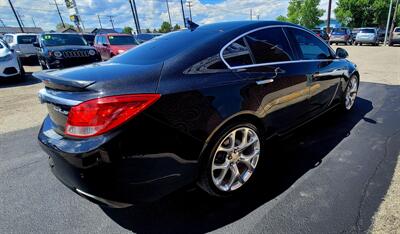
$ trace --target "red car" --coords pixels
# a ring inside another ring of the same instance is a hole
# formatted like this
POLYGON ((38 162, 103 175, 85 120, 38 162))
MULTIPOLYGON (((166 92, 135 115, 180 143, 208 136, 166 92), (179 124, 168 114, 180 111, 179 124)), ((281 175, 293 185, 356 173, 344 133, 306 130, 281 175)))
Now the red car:
POLYGON ((94 46, 99 53, 100 53, 101 57, 103 60, 107 60, 111 58, 116 55, 123 53, 128 50, 138 45, 139 44, 136 40, 132 35, 124 34, 111 33, 109 34, 100 34, 96 35, 94 43, 94 46))

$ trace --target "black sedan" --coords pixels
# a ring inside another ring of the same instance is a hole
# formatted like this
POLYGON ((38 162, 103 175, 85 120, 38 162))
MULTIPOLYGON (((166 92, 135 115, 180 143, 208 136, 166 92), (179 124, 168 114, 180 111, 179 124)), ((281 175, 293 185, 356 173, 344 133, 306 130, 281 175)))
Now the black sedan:
POLYGON ((178 189, 196 184, 212 196, 227 196, 242 191, 252 180, 263 159, 269 156, 264 141, 285 133, 336 107, 350 112, 355 102, 359 81, 359 74, 355 65, 346 59, 348 53, 340 48, 335 52, 313 32, 296 25, 280 22, 247 21, 212 24, 171 33, 152 40, 106 62, 58 71, 50 71, 33 74, 46 85, 39 93, 40 100, 47 105, 49 114, 44 121, 38 136, 40 144, 49 155, 49 164, 54 175, 71 189, 82 196, 97 203, 114 207, 125 207, 133 204, 154 201, 178 189))

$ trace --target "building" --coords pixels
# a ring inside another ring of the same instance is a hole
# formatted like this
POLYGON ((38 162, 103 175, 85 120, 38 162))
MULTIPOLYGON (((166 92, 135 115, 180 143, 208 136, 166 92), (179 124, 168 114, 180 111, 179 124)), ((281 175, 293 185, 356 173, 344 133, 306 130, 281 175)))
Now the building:
POLYGON ((85 30, 85 33, 100 34, 115 33, 116 33, 118 32, 112 29, 102 28, 93 28, 95 29, 91 29, 85 30))
MULTIPOLYGON (((20 28, 18 27, 0 27, 0 34, 2 35, 7 34, 20 33, 22 32, 20 28)), ((43 29, 39 27, 23 27, 25 33, 34 33, 38 34, 43 32, 43 29)))

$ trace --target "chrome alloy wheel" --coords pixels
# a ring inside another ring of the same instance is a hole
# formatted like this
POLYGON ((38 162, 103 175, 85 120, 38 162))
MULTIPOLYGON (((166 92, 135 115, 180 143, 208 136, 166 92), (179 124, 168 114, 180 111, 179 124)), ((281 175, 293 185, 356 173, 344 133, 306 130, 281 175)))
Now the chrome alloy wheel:
POLYGON ((253 129, 246 127, 240 127, 228 133, 218 146, 213 156, 211 171, 212 180, 214 184, 219 190, 227 192, 235 190, 239 188, 249 180, 257 165, 260 154, 260 141, 258 135, 253 129))
POLYGON ((356 77, 354 76, 350 78, 350 79, 348 87, 346 91, 345 100, 345 107, 348 111, 349 110, 353 107, 355 100, 357 96, 358 86, 358 81, 356 77))

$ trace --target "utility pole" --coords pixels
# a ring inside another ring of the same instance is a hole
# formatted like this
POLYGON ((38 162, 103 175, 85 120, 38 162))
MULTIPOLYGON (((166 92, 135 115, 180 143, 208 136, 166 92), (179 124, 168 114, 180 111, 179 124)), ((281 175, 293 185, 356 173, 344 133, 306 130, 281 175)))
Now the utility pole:
POLYGON ((332 0, 329 0, 328 4, 328 8, 327 21, 327 26, 326 31, 328 35, 330 32, 331 15, 332 0))
POLYGON ((64 29, 65 28, 66 28, 65 24, 61 15, 58 5, 59 3, 58 4, 56 0, 54 0, 54 4, 48 3, 51 5, 55 5, 59 16, 62 24, 64 29))
POLYGON ((109 17, 111 25, 112 25, 113 30, 115 30, 114 26, 113 17, 115 16, 110 15, 106 16, 109 17))
POLYGON ((172 28, 171 14, 170 16, 169 4, 168 0, 166 0, 167 11, 168 13, 169 18, 169 22, 172 28))
POLYGON ((99 15, 97 14, 98 19, 100 26, 101 30, 102 29, 102 25, 101 20, 99 15))
POLYGON ((186 20, 185 17, 186 19, 183 5, 183 0, 181 0, 181 7, 183 19, 184 27, 186 27, 186 20))
POLYGON ((393 4, 393 0, 390 0, 390 5, 388 15, 386 27, 385 34, 384 45, 388 45, 388 40, 387 36, 389 31, 389 27, 391 15, 392 8, 393 4))
POLYGON ((7 27, 6 26, 2 19, 0 17, 0 23, 1 23, 3 27, 7 27))
POLYGON ((33 24, 35 28, 37 27, 33 17, 31 17, 32 21, 33 24))
POLYGON ((395 6, 395 10, 393 16, 392 23, 390 31, 390 35, 389 39, 391 40, 393 36, 393 32, 394 30, 395 24, 397 13, 399 2, 399 0, 397 0, 395 6))
POLYGON ((136 19, 136 15, 134 10, 132 1, 130 0, 129 1, 130 5, 133 18, 137 34, 139 34, 139 29, 136 19))
POLYGON ((135 13, 136 20, 138 29, 138 34, 141 34, 141 30, 140 23, 137 10, 135 0, 132 0, 133 6, 135 13))
POLYGON ((24 32, 23 27, 22 28, 21 23, 14 8, 12 3, 11 0, 8 0, 9 3, 11 7, 17 21, 19 25, 20 29, 22 33, 24 32))
POLYGON ((192 15, 191 8, 193 6, 193 2, 191 0, 187 0, 186 3, 187 7, 188 5, 190 16, 190 20, 193 21, 192 19, 192 15))

